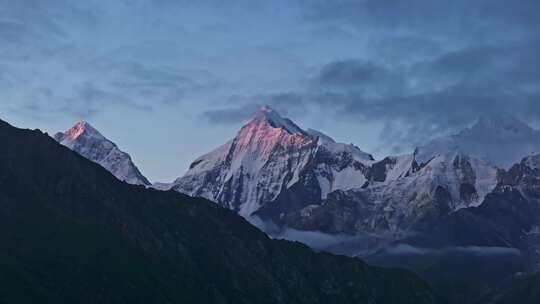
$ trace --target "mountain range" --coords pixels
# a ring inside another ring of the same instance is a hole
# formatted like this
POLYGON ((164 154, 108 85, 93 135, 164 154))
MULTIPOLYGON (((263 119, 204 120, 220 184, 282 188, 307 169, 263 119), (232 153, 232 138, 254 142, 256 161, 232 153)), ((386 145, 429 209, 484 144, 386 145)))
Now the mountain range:
MULTIPOLYGON (((378 160, 354 145, 339 143, 323 133, 312 129, 304 130, 289 119, 285 118, 265 105, 247 124, 242 127, 235 137, 218 148, 196 159, 185 174, 170 184, 155 184, 158 189, 172 189, 192 196, 206 198, 247 218, 259 218, 275 226, 336 234, 341 233, 381 233, 389 231, 397 235, 420 230, 461 209, 479 207, 501 181, 505 171, 525 157, 540 150, 540 132, 511 116, 482 116, 474 125, 455 135, 435 139, 417 148, 412 154, 386 157, 378 160)), ((58 133, 54 137, 57 141, 107 169, 121 180, 134 184, 150 185, 128 156, 86 122, 80 122, 64 133, 58 133)))
MULTIPOLYGON (((361 257, 376 265, 405 267, 419 274, 454 303, 480 299, 495 290, 501 281, 509 280, 517 273, 532 273, 539 270, 540 254, 540 198, 538 182, 540 178, 540 132, 513 117, 504 115, 482 116, 471 126, 454 135, 438 138, 416 148, 413 153, 376 159, 356 146, 337 142, 320 131, 302 128, 269 107, 263 107, 233 138, 218 148, 196 159, 187 172, 170 184, 154 185, 159 190, 172 190, 212 201, 246 218, 273 237, 300 240, 319 250, 361 257), (330 244, 318 244, 314 234, 334 239, 330 244)), ((92 150, 79 146, 75 151, 92 150)))
POLYGON ((204 199, 190 197, 174 191, 160 191, 120 181, 102 167, 59 144, 41 131, 18 129, 0 121, 0 213, 0 303, 443 303, 425 283, 408 271, 368 266, 359 259, 314 252, 303 244, 271 239, 235 213, 204 199))
MULTIPOLYGON (((354 145, 338 143, 320 131, 305 130, 268 107, 263 107, 256 116, 245 125, 232 140, 219 148, 195 160, 186 174, 174 181, 171 188, 190 195, 204 197, 233 210, 246 217, 257 217, 280 227, 329 233, 381 233, 389 231, 395 234, 408 233, 460 209, 479 206, 487 194, 494 190, 499 181, 498 177, 503 167, 500 158, 490 158, 492 146, 464 149, 466 141, 474 141, 474 137, 492 143, 505 139, 514 145, 520 140, 528 144, 523 146, 532 147, 539 132, 512 118, 493 117, 492 121, 481 117, 474 126, 454 136, 438 139, 416 149, 413 154, 388 157, 378 160, 354 145), (499 129, 510 131, 502 135, 499 129)), ((516 159, 521 151, 517 151, 505 160, 516 159)))
MULTIPOLYGON (((311 231, 334 233, 380 232, 389 230, 395 232, 413 230, 461 209, 480 206, 488 194, 492 192, 501 181, 501 174, 523 158, 540 151, 540 132, 510 116, 481 116, 474 125, 455 135, 435 139, 417 148, 412 154, 386 157, 379 161, 354 145, 339 143, 323 133, 312 129, 304 130, 289 119, 281 117, 275 110, 265 106, 239 131, 235 137, 218 148, 196 159, 185 174, 170 184, 155 184, 158 189, 172 189, 192 196, 206 198, 234 211, 247 218, 256 216, 279 226, 311 231)), ((54 136, 57 141, 107 169, 121 180, 134 184, 151 185, 131 161, 131 157, 87 123, 81 121, 69 130, 54 136)))

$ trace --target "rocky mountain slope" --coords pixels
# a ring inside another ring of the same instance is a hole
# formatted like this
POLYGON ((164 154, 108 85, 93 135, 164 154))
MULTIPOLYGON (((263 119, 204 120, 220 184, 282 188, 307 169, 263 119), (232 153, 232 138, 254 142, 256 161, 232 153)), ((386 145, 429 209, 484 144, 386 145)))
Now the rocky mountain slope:
POLYGON ((461 209, 451 213, 444 217, 434 225, 417 228, 422 234, 407 240, 411 244, 420 244, 462 246, 481 246, 515 248, 521 251, 531 262, 531 266, 538 267, 537 262, 540 262, 540 154, 524 158, 521 162, 515 165, 507 171, 499 171, 499 182, 493 191, 488 194, 480 205, 461 209))
POLYGON ((81 121, 76 124, 70 129, 65 132, 60 132, 54 135, 54 139, 63 145, 80 154, 90 160, 99 164, 109 171, 119 179, 131 184, 146 185, 150 185, 150 183, 141 173, 132 160, 129 154, 120 150, 116 144, 106 138, 87 122, 81 121))
POLYGON ((540 155, 534 155, 526 158, 508 170, 499 172, 499 182, 493 191, 488 194, 480 205, 460 209, 441 217, 435 222, 415 227, 415 233, 396 241, 370 256, 368 260, 372 263, 384 266, 396 266, 405 267, 418 273, 454 303, 474 303, 487 293, 492 302, 484 303, 522 303, 504 299, 526 299, 529 294, 524 294, 522 298, 514 296, 504 297, 498 300, 504 282, 512 281, 516 274, 540 272, 540 155))
POLYGON ((192 198, 173 191, 159 191, 121 182, 103 168, 62 146, 42 132, 18 129, 0 121, 0 177, 0 266, 0 303, 303 303, 440 303, 430 289, 419 279, 406 271, 371 267, 357 259, 312 252, 303 244, 272 240, 232 212, 203 199, 192 198))
MULTIPOLYGON (((267 218, 283 226, 304 230, 323 231, 333 233, 374 233, 412 231, 433 224, 450 213, 463 208, 480 205, 486 195, 494 189, 497 183, 498 170, 476 159, 460 154, 451 153, 437 156, 421 166, 415 165, 415 155, 389 158, 374 164, 372 168, 384 166, 387 177, 373 180, 363 186, 348 190, 335 191, 319 202, 300 209, 267 218), (394 164, 402 174, 393 174, 394 169, 389 164, 394 164)), ((257 214, 266 219, 268 214, 265 209, 257 214)))

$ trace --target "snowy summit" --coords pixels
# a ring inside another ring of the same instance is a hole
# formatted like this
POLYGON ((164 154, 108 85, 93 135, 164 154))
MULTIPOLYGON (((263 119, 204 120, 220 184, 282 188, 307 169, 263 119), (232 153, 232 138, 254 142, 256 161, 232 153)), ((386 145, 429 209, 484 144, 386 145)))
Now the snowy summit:
POLYGON ((99 164, 121 180, 131 184, 146 185, 150 185, 150 182, 145 178, 134 164, 129 154, 122 151, 113 142, 109 140, 87 122, 82 121, 77 123, 71 128, 65 132, 60 132, 54 135, 54 139, 63 145, 92 161, 99 164))
POLYGON ((313 185, 319 198, 336 189, 348 189, 366 181, 363 168, 374 160, 371 156, 352 145, 336 143, 327 136, 321 136, 305 131, 289 119, 280 116, 278 112, 264 105, 249 122, 240 129, 235 138, 217 149, 195 160, 186 174, 175 181, 171 188, 190 195, 205 197, 238 212, 242 215, 248 216, 270 202, 289 189, 313 185))
POLYGON ((441 154, 451 152, 457 152, 469 155, 473 157, 478 158, 492 165, 502 168, 508 168, 517 163, 524 157, 533 154, 540 153, 540 131, 534 129, 525 123, 510 115, 489 115, 487 116, 481 116, 473 126, 462 131, 458 134, 439 138, 433 140, 427 144, 418 148, 416 155, 417 159, 421 162, 425 162, 434 157, 441 154))

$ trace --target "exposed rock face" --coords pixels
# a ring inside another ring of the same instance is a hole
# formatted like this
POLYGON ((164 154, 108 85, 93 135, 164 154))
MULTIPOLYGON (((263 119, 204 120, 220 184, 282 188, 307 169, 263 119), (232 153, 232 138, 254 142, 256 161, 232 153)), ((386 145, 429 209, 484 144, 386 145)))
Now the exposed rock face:
POLYGON ((101 165, 119 179, 128 183, 148 186, 151 183, 145 178, 134 164, 129 154, 120 150, 114 143, 106 138, 87 122, 81 121, 67 131, 55 134, 54 139, 63 145, 80 154, 86 158, 101 165))
POLYGON ((479 205, 483 199, 497 184, 497 169, 477 160, 458 154, 449 154, 437 157, 420 167, 414 162, 414 157, 406 156, 396 159, 386 159, 371 166, 371 181, 363 187, 345 191, 335 191, 319 203, 276 217, 271 218, 285 226, 303 230, 314 230, 335 233, 353 233, 366 232, 373 233, 387 231, 399 232, 415 229, 419 226, 435 222, 450 213, 460 209, 479 205), (409 166, 395 166, 401 162, 409 164, 409 166))

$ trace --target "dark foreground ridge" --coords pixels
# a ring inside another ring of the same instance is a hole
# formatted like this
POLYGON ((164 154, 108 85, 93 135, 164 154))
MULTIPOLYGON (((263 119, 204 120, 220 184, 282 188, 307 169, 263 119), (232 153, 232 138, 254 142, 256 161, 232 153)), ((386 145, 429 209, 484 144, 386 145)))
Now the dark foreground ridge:
POLYGON ((239 216, 208 201, 192 198, 173 191, 163 192, 121 182, 103 168, 62 146, 42 132, 18 129, 0 121, 0 253, 0 303, 379 303, 440 303, 429 287, 414 275, 404 270, 371 267, 357 259, 313 252, 304 245, 270 239, 239 216))

